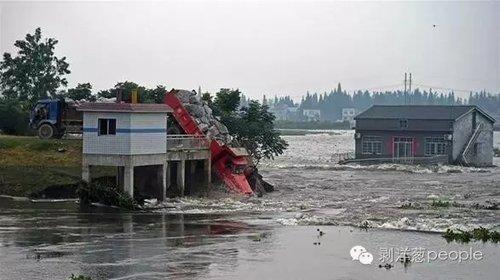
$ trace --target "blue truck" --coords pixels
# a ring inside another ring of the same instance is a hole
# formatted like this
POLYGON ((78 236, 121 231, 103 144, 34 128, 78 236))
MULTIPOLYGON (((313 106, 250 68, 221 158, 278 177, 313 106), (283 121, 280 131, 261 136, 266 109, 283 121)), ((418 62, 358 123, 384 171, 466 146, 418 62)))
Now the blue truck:
POLYGON ((62 138, 66 133, 79 134, 82 132, 83 120, 83 113, 77 110, 77 105, 73 103, 69 103, 62 99, 45 99, 43 100, 39 100, 30 112, 30 127, 37 131, 38 137, 42 139, 57 138, 62 138))

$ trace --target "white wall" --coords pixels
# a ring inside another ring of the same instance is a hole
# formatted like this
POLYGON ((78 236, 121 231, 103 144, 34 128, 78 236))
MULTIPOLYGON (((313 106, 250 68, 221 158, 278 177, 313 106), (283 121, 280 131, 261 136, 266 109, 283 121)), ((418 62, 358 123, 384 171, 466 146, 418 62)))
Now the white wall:
POLYGON ((114 113, 92 112, 84 112, 83 153, 88 154, 103 154, 124 155, 147 154, 158 154, 166 152, 166 113, 114 113), (116 135, 98 135, 98 118, 112 118, 116 119, 116 135))
POLYGON ((133 114, 130 119, 131 127, 135 129, 157 130, 161 129, 164 132, 156 132, 140 133, 142 132, 135 133, 131 133, 131 154, 147 154, 166 153, 166 132, 167 116, 165 112, 164 114, 133 114))

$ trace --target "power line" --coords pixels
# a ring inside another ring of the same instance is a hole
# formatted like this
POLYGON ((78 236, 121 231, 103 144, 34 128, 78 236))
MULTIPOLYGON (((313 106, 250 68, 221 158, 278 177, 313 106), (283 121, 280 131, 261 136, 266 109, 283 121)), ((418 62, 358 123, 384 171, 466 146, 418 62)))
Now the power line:
POLYGON ((447 90, 451 91, 464 92, 475 92, 475 90, 460 89, 448 88, 439 86, 427 85, 423 84, 419 84, 415 83, 415 85, 421 86, 423 87, 427 87, 433 89, 447 90))
MULTIPOLYGON (((364 88, 363 90, 368 91, 376 90, 378 89, 393 88, 400 87, 404 84, 400 83, 396 83, 398 84, 387 85, 372 87, 368 88, 364 88)), ((361 90, 360 88, 359 90, 361 90)))

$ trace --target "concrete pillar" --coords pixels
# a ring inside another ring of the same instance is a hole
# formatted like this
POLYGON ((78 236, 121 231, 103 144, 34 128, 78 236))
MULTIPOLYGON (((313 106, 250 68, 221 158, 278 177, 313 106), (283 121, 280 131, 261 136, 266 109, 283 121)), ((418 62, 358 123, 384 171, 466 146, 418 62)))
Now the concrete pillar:
POLYGON ((177 165, 177 186, 180 193, 180 196, 184 196, 185 186, 185 160, 181 160, 177 165))
POLYGON ((84 162, 82 165, 82 180, 88 183, 92 182, 91 181, 90 166, 90 165, 84 162))
POLYGON ((195 174, 196 169, 197 161, 188 161, 189 167, 190 175, 192 178, 195 174))
POLYGON ((207 189, 207 191, 209 191, 211 187, 211 162, 210 158, 205 160, 204 159, 204 164, 205 178, 204 182, 207 189))
POLYGON ((124 192, 128 194, 129 196, 133 198, 134 190, 134 166, 129 165, 124 167, 124 192))
POLYGON ((166 173, 165 177, 166 183, 166 190, 168 190, 170 188, 171 184, 171 167, 169 162, 167 160, 166 165, 166 173))
POLYGON ((162 184, 162 201, 166 201, 166 190, 167 192, 169 178, 168 173, 169 168, 168 166, 168 162, 165 162, 162 166, 162 176, 161 180, 162 184))
POLYGON ((117 188, 122 191, 124 191, 124 166, 117 166, 116 181, 117 188))

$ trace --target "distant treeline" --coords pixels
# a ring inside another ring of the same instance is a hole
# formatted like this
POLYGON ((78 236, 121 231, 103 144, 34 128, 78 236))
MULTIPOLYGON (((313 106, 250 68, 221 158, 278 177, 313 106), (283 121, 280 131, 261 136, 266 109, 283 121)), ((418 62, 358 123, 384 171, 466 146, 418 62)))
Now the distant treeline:
POLYGON ((389 91, 381 92, 357 91, 351 94, 342 89, 340 83, 336 89, 322 94, 314 93, 307 93, 298 104, 294 103, 290 96, 278 97, 268 100, 264 97, 263 102, 267 102, 272 107, 286 107, 297 106, 301 109, 317 109, 321 110, 321 119, 327 121, 335 121, 341 119, 342 108, 355 108, 358 112, 364 110, 373 105, 401 105, 405 104, 412 105, 478 105, 489 112, 496 115, 500 115, 500 95, 482 91, 469 94, 469 98, 467 99, 456 97, 454 92, 445 93, 433 91, 432 89, 426 90, 416 89, 405 94, 403 91, 389 91))

